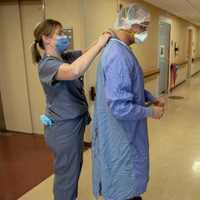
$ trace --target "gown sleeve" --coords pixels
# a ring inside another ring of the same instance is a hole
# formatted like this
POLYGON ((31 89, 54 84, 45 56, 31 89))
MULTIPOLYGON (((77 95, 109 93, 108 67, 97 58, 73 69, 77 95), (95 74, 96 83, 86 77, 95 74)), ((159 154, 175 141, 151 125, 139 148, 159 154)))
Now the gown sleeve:
POLYGON ((105 90, 107 103, 110 110, 114 117, 121 120, 140 120, 146 118, 152 114, 151 109, 140 105, 134 102, 134 95, 132 91, 134 81, 132 77, 133 76, 132 67, 130 67, 130 62, 126 55, 125 56, 123 51, 123 53, 110 51, 111 55, 107 55, 107 59, 105 59, 104 67, 105 66, 106 66, 104 70, 105 86, 105 90))

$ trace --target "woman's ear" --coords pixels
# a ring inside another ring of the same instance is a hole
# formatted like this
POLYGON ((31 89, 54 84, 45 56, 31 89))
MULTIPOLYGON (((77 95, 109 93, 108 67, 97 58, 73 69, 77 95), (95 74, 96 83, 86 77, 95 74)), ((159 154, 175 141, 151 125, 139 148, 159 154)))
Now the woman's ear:
POLYGON ((44 44, 47 45, 50 43, 50 37, 43 35, 42 34, 42 39, 44 44))

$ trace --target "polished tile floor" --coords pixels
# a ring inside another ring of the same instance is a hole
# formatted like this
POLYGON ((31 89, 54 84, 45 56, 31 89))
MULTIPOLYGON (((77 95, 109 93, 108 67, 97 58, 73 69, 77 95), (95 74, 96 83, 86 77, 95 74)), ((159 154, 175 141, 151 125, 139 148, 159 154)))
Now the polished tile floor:
MULTIPOLYGON (((173 91, 170 95, 174 95, 184 97, 184 99, 176 100, 168 99, 166 109, 166 113, 163 119, 159 121, 149 120, 150 153, 151 155, 151 178, 149 184, 148 190, 144 195, 144 200, 200 200, 200 74, 198 74, 189 81, 183 84, 173 91)), ((89 150, 84 153, 84 165, 80 182, 79 195, 78 200, 90 200, 94 199, 91 189, 91 152, 89 150)), ((19 199, 22 200, 53 200, 51 192, 52 188, 53 175, 19 199)))
POLYGON ((42 135, 34 135, 14 133, 2 133, 0 136, 0 200, 16 200, 28 191, 39 184, 53 173, 53 168, 52 164, 53 160, 53 156, 50 151, 45 144, 44 139, 42 135))

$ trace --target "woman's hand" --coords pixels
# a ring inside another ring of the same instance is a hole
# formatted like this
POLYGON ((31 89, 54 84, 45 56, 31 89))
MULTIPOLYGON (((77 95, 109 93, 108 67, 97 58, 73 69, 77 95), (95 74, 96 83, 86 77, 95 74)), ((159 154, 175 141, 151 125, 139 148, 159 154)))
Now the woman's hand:
POLYGON ((97 42, 97 45, 101 47, 102 49, 104 47, 112 36, 112 34, 111 33, 107 31, 108 32, 104 32, 99 38, 97 42))
POLYGON ((111 34, 112 37, 116 37, 116 34, 114 30, 110 28, 108 29, 107 30, 103 32, 103 34, 107 33, 111 34))

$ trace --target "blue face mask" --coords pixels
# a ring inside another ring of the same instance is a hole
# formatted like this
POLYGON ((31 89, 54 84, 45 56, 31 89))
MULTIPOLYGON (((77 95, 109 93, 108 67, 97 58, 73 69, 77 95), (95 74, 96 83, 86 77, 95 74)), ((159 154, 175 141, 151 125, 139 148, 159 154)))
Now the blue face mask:
POLYGON ((60 54, 64 53, 65 50, 70 46, 70 42, 68 38, 66 37, 68 36, 63 35, 65 36, 57 36, 56 39, 56 44, 55 45, 57 50, 60 54))

